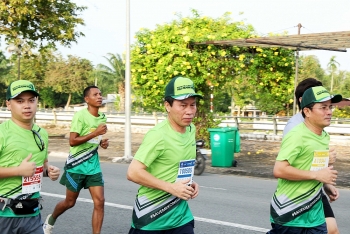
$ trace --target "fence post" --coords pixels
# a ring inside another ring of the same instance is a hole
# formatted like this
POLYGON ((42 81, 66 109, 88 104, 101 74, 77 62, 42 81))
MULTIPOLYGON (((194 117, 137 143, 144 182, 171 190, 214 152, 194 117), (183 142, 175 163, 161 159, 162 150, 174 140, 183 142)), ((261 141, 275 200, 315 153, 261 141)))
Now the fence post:
POLYGON ((153 112, 153 114, 155 121, 155 125, 159 124, 158 123, 158 117, 156 113, 157 112, 153 112))
POLYGON ((54 124, 57 124, 57 117, 56 110, 54 109, 52 110, 54 119, 54 124))
POLYGON ((238 118, 236 115, 234 118, 237 129, 239 130, 239 125, 238 118))
POLYGON ((275 117, 272 117, 273 125, 274 136, 275 135, 277 135, 277 122, 275 117))

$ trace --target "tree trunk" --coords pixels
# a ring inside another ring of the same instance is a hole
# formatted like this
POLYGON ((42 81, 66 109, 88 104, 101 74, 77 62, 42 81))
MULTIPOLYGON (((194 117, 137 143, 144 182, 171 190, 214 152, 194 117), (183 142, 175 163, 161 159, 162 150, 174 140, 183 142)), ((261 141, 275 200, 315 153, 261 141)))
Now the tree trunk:
POLYGON ((71 92, 68 97, 67 104, 66 102, 65 110, 68 110, 70 104, 71 98, 71 92))
POLYGON ((119 111, 121 112, 125 112, 125 86, 124 82, 120 82, 118 85, 118 92, 120 96, 119 111))

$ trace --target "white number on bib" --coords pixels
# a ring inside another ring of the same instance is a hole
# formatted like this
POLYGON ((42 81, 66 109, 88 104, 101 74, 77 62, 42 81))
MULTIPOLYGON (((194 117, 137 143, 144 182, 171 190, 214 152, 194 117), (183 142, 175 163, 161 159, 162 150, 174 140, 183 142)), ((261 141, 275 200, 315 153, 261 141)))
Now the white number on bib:
POLYGON ((41 190, 42 185, 43 171, 43 166, 39 166, 41 167, 37 167, 33 176, 29 177, 22 177, 22 194, 31 193, 37 192, 41 190))
POLYGON ((190 182, 187 184, 192 184, 194 171, 195 162, 194 158, 193 160, 186 160, 180 161, 179 166, 178 174, 177 177, 176 182, 182 180, 186 180, 190 179, 190 182))

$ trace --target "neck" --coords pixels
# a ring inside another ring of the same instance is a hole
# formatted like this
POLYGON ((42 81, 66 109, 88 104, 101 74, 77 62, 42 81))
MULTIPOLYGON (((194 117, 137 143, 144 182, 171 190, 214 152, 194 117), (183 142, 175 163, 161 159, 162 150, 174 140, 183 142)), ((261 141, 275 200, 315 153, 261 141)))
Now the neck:
POLYGON ((173 121, 172 120, 172 119, 168 117, 168 122, 169 120, 170 125, 174 131, 175 130, 177 132, 181 133, 185 133, 186 131, 186 125, 185 127, 181 126, 180 126, 173 121))
POLYGON ((33 126, 33 120, 31 120, 28 122, 23 122, 16 120, 18 119, 12 118, 10 119, 17 125, 22 128, 29 130, 31 130, 33 126))
POLYGON ((322 135, 323 128, 320 127, 315 125, 308 120, 308 118, 305 118, 304 121, 305 126, 311 131, 316 134, 318 135, 322 135))
POLYGON ((90 114, 96 117, 98 117, 99 116, 98 112, 99 110, 100 109, 92 106, 88 106, 87 110, 88 110, 90 114))

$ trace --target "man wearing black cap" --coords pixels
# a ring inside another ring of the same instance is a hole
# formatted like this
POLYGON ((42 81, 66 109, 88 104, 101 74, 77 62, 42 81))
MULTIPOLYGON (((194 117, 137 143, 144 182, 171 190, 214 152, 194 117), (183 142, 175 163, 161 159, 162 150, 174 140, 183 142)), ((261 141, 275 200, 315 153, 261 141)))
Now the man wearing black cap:
POLYGON ((24 80, 19 80, 11 83, 6 92, 6 103, 7 107, 11 112, 11 119, 4 122, 0 125, 0 229, 2 234, 13 233, 20 233, 43 234, 42 223, 40 213, 40 193, 43 177, 48 177, 54 181, 59 177, 60 172, 59 168, 48 164, 48 133, 33 122, 37 108, 39 94, 31 82, 24 80))
POLYGON ((150 233, 154 234, 163 233, 171 233, 175 234, 179 233, 194 233, 194 218, 188 206, 187 201, 198 196, 199 185, 193 181, 193 175, 196 152, 195 135, 196 130, 192 122, 196 112, 196 98, 201 98, 203 97, 195 92, 193 82, 188 78, 177 76, 172 79, 166 86, 164 104, 168 115, 167 119, 157 125, 146 134, 144 139, 129 167, 127 174, 127 179, 141 185, 138 192, 133 211, 131 228, 128 234, 137 234, 150 233))
POLYGON ((268 233, 272 234, 303 233, 327 233, 327 229, 323 209, 321 196, 323 183, 334 185, 337 177, 337 172, 332 167, 328 167, 329 153, 329 134, 323 129, 330 125, 333 107, 332 103, 340 102, 342 99, 341 95, 330 95, 328 91, 322 86, 317 86, 308 89, 304 92, 301 102, 302 116, 304 117, 304 121, 289 131, 282 141, 281 148, 274 167, 274 175, 278 180, 277 188, 271 201, 270 212, 270 217, 272 228, 268 233))

